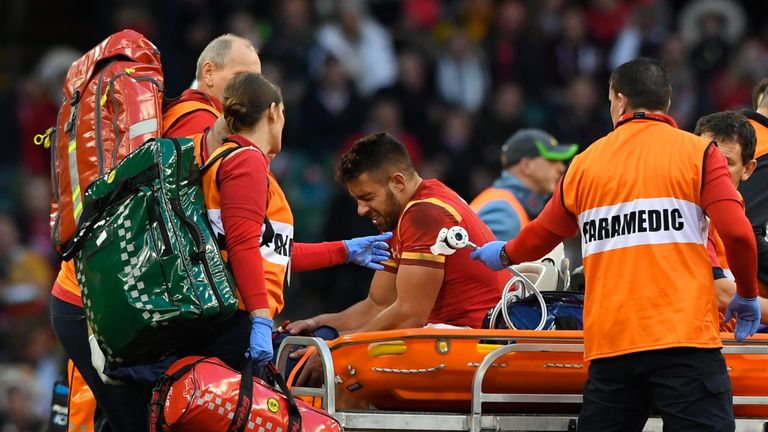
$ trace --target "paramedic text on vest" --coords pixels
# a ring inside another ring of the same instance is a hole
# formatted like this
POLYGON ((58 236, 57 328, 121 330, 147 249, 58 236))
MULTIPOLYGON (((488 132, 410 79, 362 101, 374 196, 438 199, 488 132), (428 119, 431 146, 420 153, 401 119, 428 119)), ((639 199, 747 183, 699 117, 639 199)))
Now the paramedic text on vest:
POLYGON ((514 134, 502 145, 500 158, 503 169, 500 176, 495 180, 492 186, 483 190, 469 205, 488 226, 498 240, 509 240, 515 237, 525 225, 539 214, 552 194, 555 186, 565 169, 564 161, 570 160, 578 149, 578 145, 560 145, 553 136, 542 130, 536 129, 521 129, 514 134))
POLYGON ((642 58, 620 65, 611 75, 608 93, 615 130, 591 145, 572 162, 547 206, 512 242, 492 242, 474 251, 472 256, 499 270, 507 263, 537 260, 562 240, 581 231, 586 291, 584 311, 584 353, 590 364, 579 422, 579 431, 612 431, 641 430, 653 407, 661 413, 665 430, 731 431, 735 429, 730 382, 721 349, 718 312, 710 261, 706 249, 708 215, 723 239, 739 291, 727 308, 738 316, 736 336, 741 339, 755 332, 760 315, 757 299, 755 241, 728 172, 725 157, 705 139, 677 129, 674 120, 666 115, 672 91, 665 68, 656 60, 642 58))

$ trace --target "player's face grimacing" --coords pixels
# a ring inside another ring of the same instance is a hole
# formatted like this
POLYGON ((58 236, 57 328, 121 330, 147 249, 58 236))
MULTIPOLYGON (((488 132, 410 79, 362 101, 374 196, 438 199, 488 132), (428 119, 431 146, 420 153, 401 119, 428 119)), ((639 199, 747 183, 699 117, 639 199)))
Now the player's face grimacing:
POLYGON ((349 193, 356 200, 358 215, 370 218, 380 232, 392 231, 397 225, 402 209, 402 205, 390 188, 389 181, 377 181, 365 172, 355 179, 350 181, 347 185, 349 193))

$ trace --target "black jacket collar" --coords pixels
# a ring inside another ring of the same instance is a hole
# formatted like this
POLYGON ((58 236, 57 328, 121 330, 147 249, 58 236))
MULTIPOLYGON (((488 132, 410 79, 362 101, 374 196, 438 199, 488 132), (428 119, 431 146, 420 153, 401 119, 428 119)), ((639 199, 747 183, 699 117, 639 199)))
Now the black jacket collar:
POLYGON ((746 117, 758 123, 767 128, 768 128, 768 117, 765 116, 755 111, 751 110, 742 110, 741 113, 746 117))

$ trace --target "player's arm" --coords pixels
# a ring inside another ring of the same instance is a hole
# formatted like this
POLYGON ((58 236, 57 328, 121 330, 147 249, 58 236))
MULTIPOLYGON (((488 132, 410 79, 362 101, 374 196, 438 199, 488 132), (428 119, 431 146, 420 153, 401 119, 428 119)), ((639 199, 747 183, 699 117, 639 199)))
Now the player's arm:
POLYGON ((372 280, 368 296, 363 300, 340 312, 318 315, 308 320, 298 321, 290 324, 287 329, 293 333, 299 333, 304 330, 305 323, 309 320, 308 330, 313 330, 318 327, 325 325, 333 327, 341 334, 359 331, 372 317, 377 315, 394 303, 397 296, 396 285, 396 273, 385 271, 377 271, 372 280))
POLYGON ((369 320, 360 330, 365 331, 421 327, 425 325, 433 308, 443 282, 446 256, 432 254, 430 249, 442 227, 448 227, 460 224, 453 210, 448 205, 429 202, 419 202, 406 209, 401 218, 398 228, 400 239, 401 251, 396 283, 396 298, 391 305, 369 320))
POLYGON ((378 330, 423 327, 427 322, 443 282, 444 270, 440 268, 433 268, 414 265, 401 265, 398 270, 396 284, 396 300, 390 305, 362 326, 358 331, 374 331, 378 330))

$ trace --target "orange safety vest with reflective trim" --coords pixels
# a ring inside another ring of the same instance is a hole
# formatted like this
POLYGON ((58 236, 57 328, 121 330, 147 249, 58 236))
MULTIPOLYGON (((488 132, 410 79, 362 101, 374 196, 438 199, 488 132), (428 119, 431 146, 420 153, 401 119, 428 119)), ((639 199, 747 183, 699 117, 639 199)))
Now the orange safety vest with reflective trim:
POLYGON ((67 366, 68 374, 69 395, 68 402, 68 430, 80 432, 94 432, 94 415, 97 403, 91 390, 88 386, 83 377, 75 366, 72 360, 68 360, 67 366))
MULTIPOLYGON (((263 264, 265 283, 272 318, 282 310, 284 303, 283 292, 290 282, 290 262, 293 243, 294 221, 290 207, 284 193, 272 173, 267 171, 268 183, 266 216, 262 231, 261 252, 263 264)), ((223 159, 218 159, 203 173, 202 184, 205 202, 209 220, 214 231, 220 240, 226 238, 221 217, 221 208, 220 195, 217 179, 217 173, 223 159)), ((226 142, 209 155, 207 159, 203 160, 203 153, 204 133, 193 137, 196 157, 200 165, 228 149, 239 146, 239 144, 232 142, 226 142)), ((222 256, 227 260, 226 241, 222 241, 221 246, 222 256)), ((248 146, 236 151, 259 151, 255 148, 248 146)), ((244 305, 240 299, 239 308, 244 310, 244 305)))
POLYGON ((74 263, 74 259, 62 262, 56 278, 56 283, 63 289, 77 297, 82 297, 81 289, 77 281, 74 263))
POLYGON ((496 188, 490 187, 481 192, 469 205, 477 214, 483 206, 492 201, 503 201, 509 204, 515 211, 519 217, 521 230, 531 221, 525 209, 516 196, 510 191, 500 188, 496 188))
POLYGON ((767 154, 768 154, 768 127, 761 123, 753 119, 747 119, 753 127, 755 131, 756 137, 756 147, 755 152, 754 159, 757 159, 767 154))
POLYGON ((622 119, 614 131, 596 142, 574 159, 562 182, 563 206, 577 217, 582 237, 582 251, 587 290, 584 311, 585 360, 610 357, 636 352, 676 347, 718 348, 722 346, 710 259, 706 250, 708 223, 701 206, 704 160, 709 144, 699 137, 677 129, 672 119, 665 116, 637 113, 622 119))
POLYGON ((164 137, 167 131, 182 117, 187 115, 195 111, 204 110, 209 112, 218 118, 222 114, 213 106, 206 103, 194 100, 189 100, 181 102, 166 109, 163 114, 163 122, 162 133, 164 137))

